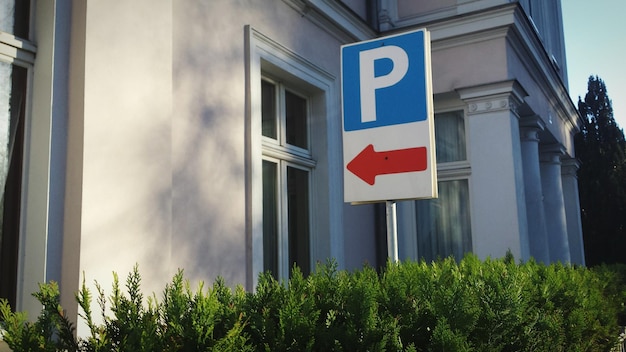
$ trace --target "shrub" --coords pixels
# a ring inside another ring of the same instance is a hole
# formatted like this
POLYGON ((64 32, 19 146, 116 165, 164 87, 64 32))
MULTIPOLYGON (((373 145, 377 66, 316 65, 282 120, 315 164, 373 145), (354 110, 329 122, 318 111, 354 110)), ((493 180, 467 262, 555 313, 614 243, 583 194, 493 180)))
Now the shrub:
POLYGON ((261 274, 256 292, 245 292, 240 286, 233 290, 220 279, 207 289, 201 284, 194 292, 180 270, 165 288, 160 301, 154 296, 144 297, 140 288, 141 279, 137 267, 128 275, 123 290, 115 274, 111 295, 106 296, 102 288, 96 285, 102 323, 95 323, 91 310, 92 296, 84 283, 75 298, 82 310, 80 315, 90 330, 89 336, 75 337, 74 328, 59 306, 59 293, 56 283, 42 285, 35 295, 44 307, 36 321, 28 322, 24 313, 13 313, 5 300, 0 306, 1 325, 6 343, 15 351, 383 351, 609 351, 614 345, 619 334, 617 318, 624 312, 625 283, 624 272, 607 267, 589 269, 558 264, 546 266, 532 261, 516 264, 512 258, 480 260, 471 254, 458 263, 450 258, 428 264, 424 262, 389 263, 380 273, 368 267, 352 272, 342 271, 332 262, 322 265, 306 278, 295 267, 289 281, 279 282, 268 274, 261 274))

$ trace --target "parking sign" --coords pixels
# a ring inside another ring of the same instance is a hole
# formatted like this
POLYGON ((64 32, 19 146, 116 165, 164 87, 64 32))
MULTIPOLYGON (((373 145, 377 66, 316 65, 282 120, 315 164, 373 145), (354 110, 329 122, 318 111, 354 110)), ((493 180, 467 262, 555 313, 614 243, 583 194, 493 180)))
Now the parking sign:
POLYGON ((430 37, 425 29, 342 46, 341 51, 343 116, 344 176, 344 198, 346 202, 374 202, 390 200, 432 198, 437 196, 430 58, 430 37))

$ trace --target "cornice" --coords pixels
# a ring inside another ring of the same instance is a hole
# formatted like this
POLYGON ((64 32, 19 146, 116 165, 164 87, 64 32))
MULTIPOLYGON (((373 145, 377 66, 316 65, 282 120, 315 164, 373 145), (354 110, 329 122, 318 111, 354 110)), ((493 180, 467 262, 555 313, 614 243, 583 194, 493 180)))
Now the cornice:
POLYGON ((413 23, 405 22, 394 23, 396 27, 383 33, 385 35, 404 32, 415 28, 427 28, 431 35, 432 51, 435 51, 452 47, 470 44, 497 38, 502 38, 506 36, 508 28, 514 21, 514 13, 516 6, 512 3, 505 6, 498 6, 491 8, 460 15, 452 13, 448 16, 431 21, 418 21, 413 23))
POLYGON ((441 20, 421 24, 431 30, 431 41, 436 42, 450 40, 454 38, 461 37, 464 43, 468 36, 475 36, 487 31, 510 26, 514 21, 514 13, 517 6, 511 5, 506 5, 471 13, 449 17, 441 20))
POLYGON ((479 99, 483 97, 506 94, 514 96, 518 100, 522 101, 528 94, 524 88, 515 80, 508 80, 504 81, 460 88, 456 90, 462 100, 466 100, 479 99))
POLYGON ((534 24, 523 11, 520 7, 515 13, 515 25, 511 27, 510 31, 507 37, 510 46, 517 54, 520 58, 521 63, 525 66, 527 71, 538 84, 543 94, 556 114, 562 121, 564 125, 575 132, 579 130, 580 122, 580 116, 575 106, 570 97, 566 87, 561 77, 557 71, 557 67, 554 63, 551 56, 546 50, 534 24))
MULTIPOLYGON (((477 13, 485 13, 485 11, 491 11, 495 9, 502 8, 510 5, 511 0, 484 0, 478 1, 472 0, 466 1, 458 1, 455 5, 439 8, 438 9, 406 17, 400 18, 399 19, 397 11, 393 12, 394 15, 392 20, 397 28, 417 26, 427 26, 431 23, 451 18, 460 17, 471 16, 477 13)), ((516 6, 516 3, 511 6, 516 6)))

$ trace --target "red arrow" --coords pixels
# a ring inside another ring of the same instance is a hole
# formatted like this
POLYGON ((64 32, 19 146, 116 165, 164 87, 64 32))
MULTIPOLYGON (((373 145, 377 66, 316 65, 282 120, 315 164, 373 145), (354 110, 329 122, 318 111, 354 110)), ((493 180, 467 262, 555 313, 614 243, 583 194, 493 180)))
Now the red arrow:
POLYGON ((351 161, 347 165, 347 169, 370 185, 374 185, 376 176, 379 175, 423 171, 427 169, 427 147, 422 147, 376 152, 372 144, 369 144, 351 161))

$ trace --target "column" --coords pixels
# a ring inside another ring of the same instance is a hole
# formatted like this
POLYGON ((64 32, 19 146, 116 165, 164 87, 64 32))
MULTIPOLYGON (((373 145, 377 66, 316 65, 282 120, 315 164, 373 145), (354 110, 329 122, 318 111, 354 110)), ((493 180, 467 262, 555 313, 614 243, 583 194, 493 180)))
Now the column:
POLYGON ((544 203, 546 222, 546 228, 548 236, 548 242, 550 261, 555 262, 570 263, 570 254, 568 237, 567 233, 566 216, 561 175, 561 157, 564 153, 563 147, 559 145, 550 145, 542 149, 540 169, 541 169, 542 186, 544 195, 544 203))
POLYGON ((549 263, 549 253, 544 206, 543 192, 542 187, 539 156, 539 132, 543 131, 545 126, 541 119, 537 116, 528 117, 522 118, 520 122, 520 131, 525 195, 528 224, 528 232, 530 252, 530 256, 534 258, 537 262, 549 263))
POLYGON ((576 264, 585 265, 584 246, 582 232, 580 205, 577 178, 577 170, 580 168, 577 159, 569 158, 562 161, 562 176, 563 192, 566 216, 567 230, 569 245, 571 263, 576 264))

